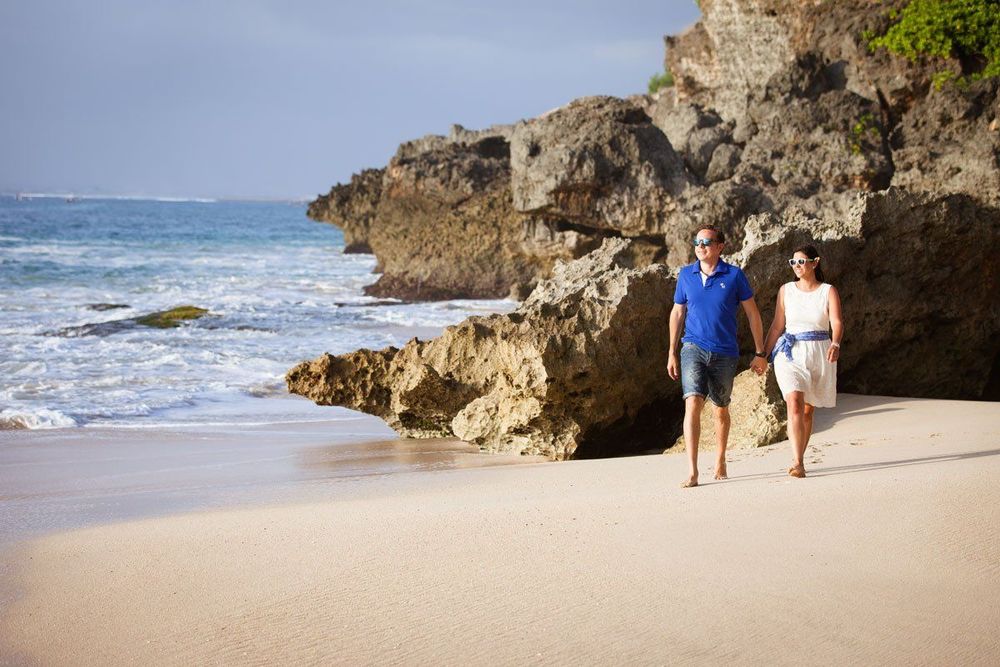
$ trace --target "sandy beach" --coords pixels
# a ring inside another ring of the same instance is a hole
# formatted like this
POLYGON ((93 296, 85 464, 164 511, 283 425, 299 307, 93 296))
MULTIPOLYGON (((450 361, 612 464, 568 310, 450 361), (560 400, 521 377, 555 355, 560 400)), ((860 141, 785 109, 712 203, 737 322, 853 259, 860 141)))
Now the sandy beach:
POLYGON ((788 444, 732 453, 729 481, 711 482, 711 454, 702 452, 702 487, 682 491, 685 457, 674 455, 415 472, 344 480, 302 501, 196 511, 82 528, 21 541, 8 550, 9 577, 0 626, 2 662, 56 665, 165 664, 713 664, 995 664, 999 661, 1000 513, 996 480, 1000 471, 1000 405, 985 403, 840 395, 839 408, 817 412, 817 429, 807 454, 808 479, 787 478, 788 444))

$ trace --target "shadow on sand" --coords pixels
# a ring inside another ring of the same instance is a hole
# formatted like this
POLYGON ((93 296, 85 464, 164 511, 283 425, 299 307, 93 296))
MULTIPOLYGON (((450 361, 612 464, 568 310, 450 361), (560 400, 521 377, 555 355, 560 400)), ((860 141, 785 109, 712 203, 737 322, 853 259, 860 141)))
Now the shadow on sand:
MULTIPOLYGON (((812 468, 807 468, 808 477, 816 478, 828 476, 925 464, 946 462, 1000 455, 1000 448, 986 451, 977 451, 919 458, 904 459, 893 461, 885 461, 839 466, 812 468)), ((727 481, 737 481, 789 477, 785 472, 774 472, 770 473, 758 473, 746 475, 732 476, 727 481)))
MULTIPOLYGON (((864 408, 843 411, 843 412, 835 410, 827 411, 816 411, 814 419, 813 436, 829 429, 842 419, 849 416, 865 416, 891 412, 902 410, 904 408, 888 407, 864 408)), ((897 399, 901 401, 906 399, 897 399)))
POLYGON ((979 451, 901 460, 848 465, 819 468, 808 474, 813 477, 818 477, 870 470, 884 469, 939 462, 952 461, 1000 455, 1000 448, 986 451, 979 451))

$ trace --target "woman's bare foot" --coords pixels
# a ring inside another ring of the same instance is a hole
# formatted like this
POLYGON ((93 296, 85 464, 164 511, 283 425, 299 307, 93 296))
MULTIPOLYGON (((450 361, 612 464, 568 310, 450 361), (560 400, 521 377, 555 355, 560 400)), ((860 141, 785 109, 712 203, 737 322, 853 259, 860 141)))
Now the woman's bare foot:
POLYGON ((698 479, 697 475, 692 476, 680 486, 683 488, 692 488, 698 486, 698 479))
POLYGON ((788 469, 788 474, 793 477, 800 478, 806 478, 806 472, 803 464, 796 464, 788 469))
POLYGON ((716 463, 715 472, 715 476, 714 476, 716 480, 723 480, 728 479, 726 462, 724 460, 716 463))

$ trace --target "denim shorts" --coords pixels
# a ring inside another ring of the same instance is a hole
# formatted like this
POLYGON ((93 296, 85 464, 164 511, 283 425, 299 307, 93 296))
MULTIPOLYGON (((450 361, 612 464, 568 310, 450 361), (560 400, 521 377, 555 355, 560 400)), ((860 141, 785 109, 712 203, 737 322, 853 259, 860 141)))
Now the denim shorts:
POLYGON ((682 390, 684 399, 694 395, 706 397, 719 407, 727 407, 730 403, 733 384, 739 358, 735 356, 725 356, 705 350, 694 343, 683 343, 680 353, 682 390))

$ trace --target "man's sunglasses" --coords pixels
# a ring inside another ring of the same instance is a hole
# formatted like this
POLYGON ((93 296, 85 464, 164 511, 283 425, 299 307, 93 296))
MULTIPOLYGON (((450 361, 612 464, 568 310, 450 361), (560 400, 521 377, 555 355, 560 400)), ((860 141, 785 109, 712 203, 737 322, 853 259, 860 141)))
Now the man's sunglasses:
POLYGON ((697 247, 701 246, 702 247, 707 247, 717 242, 712 239, 694 239, 694 246, 697 247))
POLYGON ((819 257, 810 259, 800 258, 793 258, 787 260, 790 267, 798 266, 802 266, 808 262, 815 262, 819 260, 819 257))

